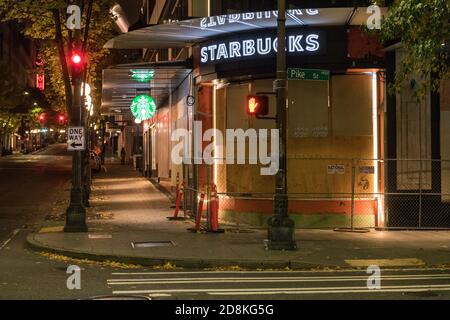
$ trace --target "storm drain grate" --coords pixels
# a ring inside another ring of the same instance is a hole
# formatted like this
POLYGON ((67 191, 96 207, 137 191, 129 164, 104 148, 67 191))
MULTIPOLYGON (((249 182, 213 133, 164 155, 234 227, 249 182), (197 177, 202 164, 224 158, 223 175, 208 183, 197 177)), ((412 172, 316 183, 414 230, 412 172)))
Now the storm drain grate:
POLYGON ((172 241, 147 241, 145 242, 131 242, 132 248, 143 248, 162 247, 168 247, 175 246, 175 243, 172 241))

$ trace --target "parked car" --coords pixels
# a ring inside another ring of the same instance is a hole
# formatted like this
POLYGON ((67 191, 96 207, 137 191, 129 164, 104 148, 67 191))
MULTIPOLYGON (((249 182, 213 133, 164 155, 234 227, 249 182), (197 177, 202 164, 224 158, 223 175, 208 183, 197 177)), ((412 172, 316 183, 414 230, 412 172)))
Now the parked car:
POLYGON ((92 171, 97 173, 101 171, 101 159, 99 155, 96 152, 92 151, 90 153, 90 166, 92 171))

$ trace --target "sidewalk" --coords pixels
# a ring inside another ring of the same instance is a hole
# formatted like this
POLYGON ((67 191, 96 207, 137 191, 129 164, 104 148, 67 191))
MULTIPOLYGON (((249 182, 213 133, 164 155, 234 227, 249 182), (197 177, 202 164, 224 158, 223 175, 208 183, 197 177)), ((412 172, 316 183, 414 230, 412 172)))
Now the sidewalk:
POLYGON ((373 264, 388 267, 413 267, 450 266, 450 231, 372 231, 368 233, 355 233, 335 232, 331 230, 297 230, 296 235, 298 251, 268 251, 263 247, 267 232, 259 229, 238 229, 232 226, 221 226, 227 230, 224 234, 196 234, 186 230, 194 225, 192 221, 169 221, 165 218, 173 215, 172 203, 154 185, 127 166, 109 164, 106 171, 96 176, 94 184, 88 223, 90 233, 62 233, 62 221, 48 223, 39 233, 30 234, 27 239, 28 243, 32 248, 78 258, 97 260, 108 260, 143 265, 159 265, 171 262, 179 267, 192 268, 205 268, 235 266, 252 269, 265 268, 290 268, 294 269, 362 267, 373 264), (172 241, 174 245, 170 246, 143 248, 133 248, 131 242, 172 241))

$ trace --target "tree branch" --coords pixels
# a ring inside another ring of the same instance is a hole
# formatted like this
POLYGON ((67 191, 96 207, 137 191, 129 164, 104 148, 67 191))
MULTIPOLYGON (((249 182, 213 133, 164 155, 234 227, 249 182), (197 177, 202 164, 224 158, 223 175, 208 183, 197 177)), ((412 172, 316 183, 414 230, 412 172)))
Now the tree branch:
POLYGON ((66 101, 66 105, 67 113, 71 115, 72 101, 72 88, 70 80, 70 76, 64 48, 64 43, 62 34, 61 25, 60 13, 58 9, 52 10, 54 18, 56 31, 55 39, 57 46, 60 61, 62 69, 63 78, 65 89, 66 101))

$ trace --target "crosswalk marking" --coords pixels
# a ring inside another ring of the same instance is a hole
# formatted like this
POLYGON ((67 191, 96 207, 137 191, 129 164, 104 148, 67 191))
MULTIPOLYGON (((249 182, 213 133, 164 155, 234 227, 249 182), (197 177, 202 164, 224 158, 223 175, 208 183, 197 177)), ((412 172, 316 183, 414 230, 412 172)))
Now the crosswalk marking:
MULTIPOLYGON (((261 283, 296 282, 340 282, 363 281, 367 280, 367 276, 354 276, 350 277, 330 276, 328 277, 249 277, 229 277, 225 278, 221 277, 195 278, 164 278, 142 279, 113 279, 107 280, 109 285, 125 285, 148 284, 187 284, 192 283, 196 284, 205 283, 261 283)), ((424 280, 445 279, 450 280, 450 274, 441 274, 437 275, 387 275, 382 277, 382 280, 424 280)))
POLYGON ((383 288, 378 290, 369 290, 366 286, 354 287, 318 287, 296 288, 219 288, 221 289, 213 288, 210 289, 206 288, 199 289, 195 288, 187 289, 170 289, 148 290, 135 290, 113 291, 113 294, 142 294, 165 293, 203 293, 216 294, 220 293, 225 294, 233 293, 235 294, 240 293, 250 295, 280 293, 293 293, 297 294, 302 293, 320 293, 343 292, 351 293, 358 292, 383 292, 379 290, 421 291, 438 290, 450 291, 450 285, 407 285, 403 286, 383 286, 383 288))
MULTIPOLYGON (((348 269, 328 270, 325 269, 321 270, 257 270, 221 271, 210 270, 196 271, 178 271, 146 272, 116 272, 110 273, 114 276, 127 276, 150 275, 187 275, 202 274, 200 275, 209 274, 283 274, 296 273, 300 274, 321 273, 353 273, 358 272, 358 270, 352 269, 348 269)), ((386 269, 391 272, 402 271, 406 272, 425 271, 441 271, 446 269, 444 268, 403 268, 399 269, 395 268, 386 269)), ((365 274, 365 270, 360 270, 360 272, 365 274)))
POLYGON ((450 272, 432 273, 384 274, 381 279, 383 285, 381 289, 375 290, 367 288, 366 282, 369 276, 363 271, 357 271, 352 274, 339 273, 335 275, 328 271, 311 274, 277 271, 268 272, 254 271, 234 271, 162 272, 113 273, 114 279, 107 279, 107 285, 113 289, 112 293, 118 295, 129 294, 140 295, 144 294, 154 297, 170 297, 177 294, 205 294, 213 296, 251 296, 285 294, 293 295, 318 294, 344 294, 359 293, 404 292, 450 291, 450 272), (420 283, 407 283, 407 281, 423 281, 420 283), (393 281, 402 282, 386 285, 393 281), (339 281, 343 285, 337 285, 339 281))

